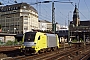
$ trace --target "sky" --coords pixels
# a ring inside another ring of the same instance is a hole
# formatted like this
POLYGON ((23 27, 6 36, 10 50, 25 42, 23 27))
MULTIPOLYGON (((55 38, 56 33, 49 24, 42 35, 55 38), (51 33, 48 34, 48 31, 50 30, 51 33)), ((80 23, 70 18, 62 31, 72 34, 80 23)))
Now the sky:
MULTIPOLYGON (((54 2, 55 14, 55 22, 57 22, 61 25, 68 25, 68 20, 72 21, 73 19, 73 13, 75 6, 74 8, 75 4, 75 2, 79 10, 80 21, 89 20, 90 20, 90 2, 89 4, 90 0, 16 0, 18 3, 25 2, 29 4, 35 8, 38 12, 39 18, 39 20, 46 20, 51 22, 52 20, 52 3, 51 2, 49 3, 45 3, 33 4, 37 2, 50 1, 61 1, 59 2, 54 2), (63 3, 66 2, 71 2, 70 1, 74 3, 70 4, 72 3, 63 3)), ((15 4, 14 1, 15 0, 0 0, 0 2, 1 2, 6 5, 11 4, 15 4)))

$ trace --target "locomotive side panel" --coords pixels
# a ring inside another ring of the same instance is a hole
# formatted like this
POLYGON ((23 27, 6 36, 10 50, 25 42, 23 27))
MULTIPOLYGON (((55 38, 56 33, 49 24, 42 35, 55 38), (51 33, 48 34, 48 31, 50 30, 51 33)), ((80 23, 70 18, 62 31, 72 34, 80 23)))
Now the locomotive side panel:
POLYGON ((36 44, 35 48, 36 46, 35 50, 38 51, 42 49, 47 48, 46 37, 47 36, 43 34, 45 33, 40 33, 39 31, 36 35, 37 39, 35 39, 36 44))
POLYGON ((57 40, 55 39, 57 39, 55 34, 47 34, 47 47, 53 47, 57 46, 57 40))

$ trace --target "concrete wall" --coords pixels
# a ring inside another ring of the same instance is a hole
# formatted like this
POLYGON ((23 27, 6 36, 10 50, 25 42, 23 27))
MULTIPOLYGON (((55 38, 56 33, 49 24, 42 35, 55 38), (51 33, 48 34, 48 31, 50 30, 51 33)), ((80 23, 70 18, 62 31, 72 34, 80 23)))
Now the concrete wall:
POLYGON ((1 43, 2 42, 6 42, 10 40, 11 41, 15 41, 15 37, 13 36, 0 36, 1 43))
POLYGON ((14 41, 15 41, 15 37, 13 36, 5 36, 5 42, 9 41, 7 40, 14 41))

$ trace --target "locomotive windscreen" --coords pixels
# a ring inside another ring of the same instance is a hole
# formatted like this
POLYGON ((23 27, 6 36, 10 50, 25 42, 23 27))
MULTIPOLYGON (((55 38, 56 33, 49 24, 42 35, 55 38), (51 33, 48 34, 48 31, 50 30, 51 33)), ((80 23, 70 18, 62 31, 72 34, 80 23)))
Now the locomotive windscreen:
POLYGON ((26 32, 25 35, 24 42, 34 42, 35 37, 36 33, 37 32, 26 32))

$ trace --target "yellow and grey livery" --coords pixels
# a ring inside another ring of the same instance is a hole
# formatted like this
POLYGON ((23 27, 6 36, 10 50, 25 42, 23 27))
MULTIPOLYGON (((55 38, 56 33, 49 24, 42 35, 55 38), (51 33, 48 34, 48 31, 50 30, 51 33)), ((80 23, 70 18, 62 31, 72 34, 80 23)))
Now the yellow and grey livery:
POLYGON ((44 33, 40 32, 26 32, 23 36, 23 42, 24 42, 23 46, 21 46, 23 52, 32 53, 37 53, 41 51, 45 51, 52 50, 56 48, 56 49, 59 48, 59 42, 57 34, 44 33))

